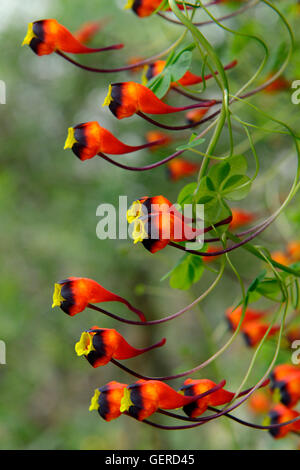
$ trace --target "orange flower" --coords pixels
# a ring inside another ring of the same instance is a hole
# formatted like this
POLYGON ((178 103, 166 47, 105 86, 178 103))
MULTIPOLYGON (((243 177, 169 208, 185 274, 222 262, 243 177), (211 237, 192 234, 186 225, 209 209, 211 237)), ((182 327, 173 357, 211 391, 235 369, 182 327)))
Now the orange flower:
POLYGON ((123 336, 114 329, 101 328, 94 326, 91 330, 83 332, 79 341, 75 346, 75 350, 78 356, 84 356, 94 368, 105 365, 111 361, 111 359, 123 360, 135 357, 153 349, 164 345, 166 341, 165 338, 158 343, 147 348, 139 349, 132 347, 123 337, 123 336))
MULTIPOLYGON (((240 306, 233 310, 232 307, 228 308, 226 311, 226 318, 230 327, 230 329, 234 331, 236 330, 241 319, 242 313, 242 306, 240 306)), ((248 307, 246 310, 242 325, 243 326, 250 322, 258 320, 262 320, 267 314, 267 312, 259 310, 256 310, 248 307)))
POLYGON ((281 402, 283 404, 288 407, 293 407, 297 404, 300 399, 300 367, 294 365, 288 364, 282 364, 274 368, 274 369, 270 376, 271 382, 270 387, 273 393, 274 399, 281 402))
POLYGON ((186 113, 185 117, 188 124, 193 124, 201 121, 201 120, 207 113, 209 108, 201 108, 203 109, 198 109, 192 110, 186 113))
MULTIPOLYGON (((266 333, 269 328, 269 325, 258 320, 256 322, 255 320, 249 322, 242 326, 241 330, 248 346, 253 347, 257 345, 262 339, 266 333)), ((268 334, 269 338, 275 335, 279 330, 279 326, 273 326, 270 330, 268 334)))
POLYGON ((172 181, 177 181, 185 177, 190 176, 198 172, 200 165, 189 161, 182 158, 177 158, 167 163, 168 174, 169 176, 172 181))
POLYGON ((53 303, 52 308, 58 306, 66 313, 71 316, 73 316, 83 311, 91 303, 114 302, 114 301, 123 303, 132 311, 140 317, 142 321, 146 321, 144 314, 135 308, 125 299, 107 290, 95 281, 87 278, 70 277, 56 283, 53 296, 53 303))
POLYGON ((76 125, 78 126, 69 128, 67 137, 64 149, 71 149, 78 158, 82 161, 93 158, 100 153, 119 155, 133 152, 158 145, 162 139, 138 146, 129 146, 118 140, 111 132, 100 126, 96 121, 76 125))
MULTIPOLYGON (((290 83, 284 76, 280 76, 264 89, 264 92, 271 94, 287 90, 290 88, 290 83)), ((267 77, 266 81, 270 80, 273 76, 272 72, 267 77)))
POLYGON ((271 256, 273 260, 283 265, 287 266, 292 263, 291 262, 290 258, 283 252, 281 251, 276 251, 272 253, 271 252, 271 256))
POLYGON ((255 218, 254 214, 240 209, 232 209, 232 214, 233 218, 231 224, 230 222, 229 229, 232 230, 236 230, 236 229, 248 224, 252 222, 255 218))
POLYGON ((108 106, 112 113, 119 119, 123 119, 140 112, 148 114, 168 114, 204 106, 209 106, 215 104, 215 101, 203 102, 196 104, 183 107, 176 107, 168 105, 159 99, 151 90, 144 86, 133 81, 116 83, 109 86, 108 94, 102 106, 108 106))
MULTIPOLYGON (((278 404, 271 409, 268 416, 264 421, 264 425, 281 424, 294 419, 300 417, 300 413, 294 410, 288 408, 281 404, 278 404)), ((269 430, 270 434, 276 439, 284 438, 288 433, 292 432, 296 432, 296 433, 300 432, 300 420, 299 420, 281 427, 277 427, 269 430)))
POLYGON ((105 420, 109 422, 110 421, 117 418, 122 414, 120 410, 121 402, 124 392, 124 390, 128 385, 114 381, 112 381, 100 388, 95 390, 94 396, 92 397, 90 406, 89 411, 98 411, 99 415, 105 420))
MULTIPOLYGON (((144 77, 146 82, 150 80, 154 77, 161 73, 164 69, 167 61, 161 60, 157 60, 157 61, 145 67, 145 72, 144 77)), ((179 84, 185 87, 195 85, 203 82, 202 76, 196 75, 188 71, 183 75, 183 77, 177 81, 179 82, 172 82, 170 87, 175 87, 179 84)), ((237 65, 237 61, 234 61, 224 67, 224 71, 230 69, 237 65)), ((207 80, 213 77, 212 73, 204 76, 204 79, 207 80)))
POLYGON ((163 132, 154 130, 155 131, 148 131, 146 134, 146 141, 148 145, 151 143, 151 150, 155 150, 162 147, 167 146, 172 142, 172 138, 170 136, 163 132), (159 143, 156 142, 161 142, 159 143))
POLYGON ((76 38, 80 43, 85 44, 91 41, 96 34, 98 33, 101 28, 103 23, 100 21, 91 21, 83 24, 74 34, 76 38))
POLYGON ((191 220, 185 218, 175 207, 172 203, 163 196, 157 196, 153 197, 145 197, 135 201, 127 213, 127 221, 134 224, 132 235, 135 244, 141 242, 148 251, 155 253, 163 249, 172 241, 178 242, 192 240, 196 238, 199 234, 203 233, 203 229, 195 229, 186 223, 191 220))
MULTIPOLYGON (((214 392, 189 404, 185 405, 183 408, 184 412, 191 418, 195 418, 203 414, 207 410, 209 406, 217 406, 225 404, 231 401, 235 394, 226 390, 222 388, 214 392)), ((181 389, 184 393, 185 396, 194 396, 200 395, 215 387, 216 387, 216 383, 208 379, 200 379, 196 380, 188 379, 184 381, 184 385, 181 389)))
POLYGON ((251 410, 252 411, 256 414, 265 414, 270 409, 271 403, 270 397, 268 396, 266 392, 261 390, 258 390, 250 396, 248 403, 251 410))
MULTIPOLYGON (((135 14, 141 18, 150 16, 153 13, 163 4, 163 0, 128 0, 125 9, 132 9, 135 14)), ((183 9, 184 8, 182 4, 178 4, 179 9, 183 9)), ((191 9, 193 7, 187 6, 187 9, 191 9)), ((170 8, 166 9, 170 11, 170 8)))
POLYGON ((295 262, 300 261, 300 241, 292 241, 288 243, 287 248, 288 255, 291 257, 292 262, 295 262))
MULTIPOLYGON (((79 42, 79 41, 70 31, 60 24, 54 19, 47 19, 33 22, 34 23, 29 23, 27 34, 23 41, 22 45, 29 45, 30 47, 38 56, 47 55, 57 51, 61 51, 69 53, 79 54, 92 53, 103 51, 103 49, 108 50, 108 48, 90 48, 79 42)), ((124 46, 121 44, 109 46, 109 49, 119 49, 124 46)))
POLYGON ((124 394, 122 399, 120 408, 121 412, 127 412, 133 417, 141 421, 147 418, 157 411, 159 408, 167 410, 180 408, 189 404, 196 400, 194 396, 186 397, 179 393, 163 382, 156 380, 140 380, 124 389, 124 394))
MULTIPOLYGON (((203 260, 205 263, 209 263, 215 261, 218 257, 220 255, 215 255, 217 256, 203 256, 203 260)), ((219 250, 218 249, 218 248, 210 246, 209 246, 206 251, 208 253, 213 253, 219 250)))

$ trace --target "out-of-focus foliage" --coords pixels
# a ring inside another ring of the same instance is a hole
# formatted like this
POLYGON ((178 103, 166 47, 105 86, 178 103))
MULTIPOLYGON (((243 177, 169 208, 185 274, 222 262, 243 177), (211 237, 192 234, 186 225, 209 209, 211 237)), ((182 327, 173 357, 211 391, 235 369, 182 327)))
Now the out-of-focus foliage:
MULTIPOLYGON (((131 241, 98 240, 96 236, 96 207, 103 202, 118 205, 118 195, 127 195, 129 203, 141 196, 163 194, 175 203, 182 184, 169 182, 164 167, 140 174, 127 173, 96 158, 84 164, 63 149, 68 126, 95 119, 127 143, 140 144, 150 126, 135 117, 119 123, 109 112, 101 107, 109 82, 131 78, 131 74, 107 75, 90 74, 73 67, 55 55, 39 58, 28 48, 20 48, 28 22, 43 18, 55 18, 74 32, 84 21, 107 18, 107 24, 94 40, 94 44, 106 45, 121 41, 126 43, 124 50, 83 57, 85 63, 106 67, 122 65, 132 56, 147 57, 163 49, 178 37, 180 29, 156 17, 141 20, 130 12, 122 10, 123 1, 91 0, 40 1, 2 0, 0 8, 0 32, 1 36, 0 77, 7 85, 7 105, 0 105, 1 126, 0 209, 1 222, 0 337, 7 344, 7 366, 0 365, 0 448, 5 449, 158 449, 291 448, 297 444, 293 437, 276 443, 267 433, 246 429, 222 419, 192 431, 167 433, 149 428, 124 416, 112 423, 106 423, 87 410, 93 389, 115 379, 125 382, 132 379, 110 365, 96 370, 75 355, 74 346, 82 330, 96 324, 102 327, 114 326, 132 343, 141 347, 166 336, 168 340, 165 348, 131 360, 130 365, 145 374, 160 375, 185 370, 203 361, 219 348, 229 336, 223 312, 239 298, 239 287, 228 272, 210 299, 173 322, 154 328, 120 326, 90 310, 70 319, 58 309, 50 310, 53 282, 71 275, 91 277, 113 291, 128 298, 148 313, 149 318, 157 318, 174 312, 204 291, 215 275, 213 266, 203 274, 201 265, 197 267, 199 280, 189 292, 170 289, 168 281, 159 282, 181 257, 170 248, 152 257, 140 246, 133 249, 131 241)), ((270 214, 286 194, 294 173, 294 155, 289 139, 278 134, 269 136, 258 130, 255 134, 262 173, 253 186, 251 198, 238 203, 260 215, 270 214)), ((202 30, 216 48, 224 63, 238 57, 238 68, 229 72, 233 91, 252 74, 261 58, 261 52, 255 43, 226 33, 213 26, 202 30)), ((226 354, 201 372, 200 376, 214 379, 227 378, 227 388, 234 390, 250 362, 251 353, 239 336, 226 354)), ((231 20, 226 25, 238 30, 264 36, 274 59, 281 44, 281 27, 267 9, 262 7, 231 20)), ((287 240, 300 236, 299 195, 288 210, 263 237, 271 250, 282 249, 287 240)), ((291 125, 295 130, 299 129, 299 106, 291 104, 291 90, 275 95, 259 94, 251 101, 291 125)), ((168 154, 181 143, 177 141, 169 147, 152 153, 145 151, 122 158, 128 164, 146 164, 168 154)), ((248 254, 241 257, 239 252, 230 256, 244 279, 251 281, 258 274, 257 265, 248 254)), ((262 375, 273 354, 272 340, 264 346, 252 378, 253 382, 262 375)), ((292 1, 279 1, 275 4, 285 11, 292 26, 299 24, 300 17, 291 7, 292 1)), ((296 52, 285 77, 291 81, 300 79, 300 62, 296 52)), ((243 108, 243 117, 259 126, 261 117, 250 108, 243 108)), ((225 137, 217 151, 226 151, 228 142, 225 137)), ((245 405, 238 415, 252 418, 245 405)), ((240 150, 247 155, 248 150, 244 148, 244 137, 240 136, 240 150)), ((111 307, 117 313, 127 315, 126 308, 111 307)), ((214 97, 215 88, 208 88, 205 97, 214 97)), ((186 99, 172 95, 173 102, 184 103, 186 99)), ((297 48, 300 44, 299 29, 295 28, 297 48)), ((226 12, 228 7, 220 6, 211 11, 226 12)), ((185 144, 191 133, 181 133, 185 144)), ((282 359, 289 360, 289 352, 282 352, 282 359)), ((269 305, 266 300, 260 300, 259 306, 269 305)), ((248 174, 255 170, 251 162, 248 174)), ((201 73, 201 61, 196 72, 201 73)))

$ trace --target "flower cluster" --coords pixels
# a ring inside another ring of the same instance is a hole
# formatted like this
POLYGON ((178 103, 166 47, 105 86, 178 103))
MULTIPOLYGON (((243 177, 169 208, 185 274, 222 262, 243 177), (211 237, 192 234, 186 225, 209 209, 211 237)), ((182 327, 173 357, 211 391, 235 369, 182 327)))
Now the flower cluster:
MULTIPOLYGON (((98 156, 117 167, 132 171, 147 171, 165 164, 170 179, 175 182, 199 172, 197 183, 186 186, 179 196, 179 204, 174 204, 163 195, 137 197, 127 212, 127 220, 131 227, 134 244, 140 243, 152 254, 170 246, 186 252, 184 257, 174 269, 173 274, 183 265, 192 284, 205 264, 220 258, 220 270, 216 279, 204 294, 176 313, 157 320, 146 320, 146 315, 124 298, 106 289, 94 280, 83 277, 71 277, 55 283, 52 307, 58 307, 71 317, 89 308, 126 324, 146 327, 170 321, 191 309, 210 293, 218 283, 224 272, 226 260, 236 274, 236 270, 227 255, 242 246, 273 270, 274 278, 267 277, 267 270, 260 274, 243 293, 242 301, 226 310, 225 316, 233 335, 227 345, 205 362, 179 374, 162 377, 149 377, 130 369, 118 361, 130 359, 166 345, 166 338, 152 345, 141 348, 133 347, 116 329, 94 326, 84 331, 75 346, 76 356, 83 356, 94 369, 111 363, 138 379, 135 383, 129 384, 112 381, 96 389, 89 410, 95 410, 107 422, 124 415, 162 429, 188 429, 202 425, 221 416, 225 416, 249 427, 268 430, 277 439, 300 431, 300 413, 295 409, 300 399, 300 368, 289 364, 275 366, 276 356, 268 371, 255 386, 243 391, 242 386, 234 393, 225 388, 225 379, 218 383, 208 378, 194 379, 189 377, 203 368, 226 350, 240 330, 249 347, 261 346, 268 337, 281 341, 285 315, 280 325, 276 318, 268 319, 274 311, 254 309, 248 305, 261 295, 273 299, 280 295, 284 306, 294 279, 298 307, 298 284, 299 270, 293 269, 293 263, 300 261, 300 242, 289 242, 286 252, 274 253, 272 257, 257 246, 250 245, 251 241, 271 225, 278 214, 273 215, 257 225, 239 233, 232 232, 254 222, 258 216, 241 208, 230 208, 228 202, 241 200, 248 192, 254 179, 247 176, 248 160, 230 150, 229 155, 216 156, 216 146, 226 122, 233 141, 229 105, 264 89, 268 92, 286 89, 286 81, 275 73, 268 77, 264 84, 248 93, 233 95, 229 93, 227 71, 238 65, 236 59, 223 66, 213 49, 203 35, 195 33, 195 27, 203 25, 192 21, 199 5, 171 0, 129 0, 126 7, 142 18, 156 13, 163 19, 182 25, 188 23, 203 56, 202 75, 191 72, 192 52, 196 44, 184 47, 178 52, 173 45, 167 59, 164 52, 148 59, 127 60, 127 65, 114 69, 102 69, 83 65, 66 54, 88 54, 122 49, 123 43, 95 49, 86 45, 102 25, 94 22, 85 25, 74 34, 54 19, 30 22, 23 44, 28 46, 39 56, 55 53, 72 64, 88 72, 107 73, 129 71, 136 73, 143 69, 142 84, 134 80, 110 83, 104 104, 119 121, 136 115, 152 125, 165 131, 148 130, 144 143, 135 146, 124 143, 95 120, 69 127, 64 149, 70 149, 82 162, 98 156), (106 155, 122 155, 146 149, 155 152, 172 144, 181 137, 172 138, 165 130, 178 131, 196 128, 210 120, 209 126, 199 134, 192 134, 187 144, 179 146, 175 152, 161 160, 143 167, 128 166, 113 160, 106 155), (230 414, 249 398, 252 409, 270 413, 264 425, 255 425, 230 414), (118 302, 138 316, 138 320, 130 320, 103 309, 102 304, 108 302, 118 302), (189 423, 181 426, 164 426, 148 420, 155 412, 189 423), (151 115, 179 115, 185 111, 186 124, 171 125, 155 121, 151 115), (221 99, 205 98, 206 82, 214 78, 222 91, 221 99), (196 242, 201 235, 205 244, 202 252, 198 249, 185 250, 181 242, 196 242), (194 209, 197 203, 204 204, 209 223, 206 227, 194 209), (214 131, 206 153, 197 150, 204 137, 214 126, 214 131), (189 102, 182 106, 165 102, 170 91, 171 99, 176 93, 189 102), (180 378, 185 378, 179 392, 165 382, 180 378), (191 202, 194 211, 188 217, 183 210, 185 201, 191 202), (193 152, 198 158, 197 162, 181 157, 186 151, 193 152), (257 390, 269 384, 269 397, 257 390), (200 85, 201 89, 195 91, 189 86, 200 85), (213 232, 213 238, 203 238, 209 232, 213 232), (219 161, 209 168, 210 159, 219 161), (167 16, 171 10, 178 19, 167 16), (168 410, 182 410, 182 415, 168 410), (217 243, 217 248, 212 248, 210 243, 217 243), (212 64, 205 61, 213 58, 212 64), (207 65, 209 74, 204 73, 207 65)), ((286 330, 286 339, 291 342, 299 332, 298 326, 286 330)), ((228 1, 216 0, 206 6, 228 1)), ((250 146, 253 151, 253 142, 249 136, 250 146)))

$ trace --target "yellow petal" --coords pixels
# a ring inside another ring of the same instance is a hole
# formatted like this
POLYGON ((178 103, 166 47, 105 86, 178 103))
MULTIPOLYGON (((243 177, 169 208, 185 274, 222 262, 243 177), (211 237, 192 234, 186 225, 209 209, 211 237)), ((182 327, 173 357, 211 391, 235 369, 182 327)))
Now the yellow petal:
POLYGON ((142 205, 141 205, 140 201, 135 201, 128 210, 126 216, 127 214, 127 220, 129 224, 130 224, 136 220, 141 214, 142 205))
POLYGON ((142 85, 146 86, 148 82, 147 74, 149 67, 147 64, 145 67, 144 65, 142 76, 142 85))
POLYGON ((56 306, 60 307, 60 306, 66 299, 63 298, 61 294, 61 290, 63 286, 63 285, 55 283, 53 297, 53 301, 52 308, 56 307, 56 306))
POLYGON ((273 394, 273 398, 274 404, 275 402, 277 404, 281 402, 281 395, 280 390, 277 386, 274 390, 273 394))
POLYGON ((33 23, 29 23, 27 33, 22 43, 22 46, 26 45, 30 45, 31 42, 33 38, 37 37, 33 31, 33 23))
POLYGON ((125 4, 124 9, 128 9, 132 8, 133 5, 135 0, 128 0, 126 6, 125 4))
POLYGON ((75 350, 78 356, 85 356, 89 354, 90 352, 95 350, 94 346, 93 345, 93 336, 91 333, 87 332, 83 332, 81 336, 80 341, 76 343, 75 348, 75 350))
POLYGON ((145 239, 148 238, 148 235, 145 229, 145 225, 140 219, 136 219, 134 222, 134 228, 132 233, 132 237, 134 241, 134 244, 141 242, 145 239))
POLYGON ((110 104, 113 100, 112 95, 111 97, 112 93, 112 85, 109 85, 108 93, 102 105, 102 107, 109 106, 110 104))
POLYGON ((270 426, 271 422, 271 420, 270 416, 266 416, 263 421, 262 424, 264 426, 270 426))
POLYGON ((122 413, 126 411, 132 406, 134 406, 134 405, 131 400, 130 396, 130 392, 128 388, 125 388, 124 390, 124 394, 121 400, 120 412, 122 413))
POLYGON ((94 395, 91 400, 91 405, 90 403, 89 411, 97 411, 99 408, 99 402, 98 404, 100 393, 102 393, 98 390, 100 389, 96 389, 94 395))
POLYGON ((75 143, 79 143, 78 142, 75 138, 75 133, 74 128, 70 127, 68 130, 68 135, 66 141, 65 140, 64 150, 69 148, 72 149, 75 143))

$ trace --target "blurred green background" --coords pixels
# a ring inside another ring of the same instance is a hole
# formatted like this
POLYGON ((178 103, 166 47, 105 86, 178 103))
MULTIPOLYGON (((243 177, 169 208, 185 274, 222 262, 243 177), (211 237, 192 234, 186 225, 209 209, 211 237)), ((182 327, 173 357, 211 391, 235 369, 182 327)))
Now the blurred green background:
MULTIPOLYGON (((173 322, 154 328, 141 328, 119 324, 90 310, 71 319, 59 309, 51 310, 53 283, 70 275, 92 277, 109 289, 125 297, 146 312, 149 318, 159 318, 176 311, 201 294, 216 275, 209 270, 189 292, 171 289, 166 281, 160 283, 160 278, 173 267, 179 257, 170 247, 153 256, 141 246, 133 246, 131 241, 109 240, 99 241, 96 236, 96 209, 100 203, 118 204, 118 195, 127 195, 129 203, 141 196, 163 194, 174 203, 184 182, 170 183, 163 167, 141 174, 122 171, 97 158, 83 163, 63 147, 68 127, 86 121, 97 120, 124 141, 132 145, 142 143, 146 131, 154 128, 135 117, 119 122, 101 105, 106 94, 109 82, 141 78, 128 74, 97 75, 79 70, 55 55, 38 58, 28 47, 20 48, 29 21, 53 17, 74 32, 85 21, 106 18, 107 24, 94 39, 92 44, 107 45, 122 41, 126 44, 125 50, 79 57, 82 62, 106 67, 123 65, 132 56, 148 57, 164 49, 177 38, 181 30, 157 17, 141 20, 130 11, 122 11, 125 1, 89 0, 40 1, 2 0, 0 8, 0 32, 1 38, 0 77, 7 85, 7 105, 0 105, 1 126, 0 209, 1 222, 0 337, 7 345, 7 364, 0 367, 0 449, 273 449, 295 448, 298 440, 294 437, 276 442, 268 434, 244 428, 223 418, 196 430, 171 432, 158 431, 124 416, 110 423, 103 422, 97 414, 88 412, 89 402, 95 388, 111 380, 134 381, 112 365, 93 370, 85 360, 75 357, 74 345, 83 330, 94 325, 117 328, 134 346, 142 347, 167 336, 165 348, 128 361, 128 366, 148 375, 172 374, 190 368, 205 360, 229 338, 223 311, 240 297, 239 286, 229 270, 216 290, 201 305, 173 322)), ((271 213, 288 190, 294 170, 295 155, 289 137, 259 135, 257 149, 262 169, 250 195, 241 206, 262 215, 271 213)), ((254 73, 263 55, 257 45, 220 30, 213 26, 202 30, 218 51, 223 63, 238 58, 239 66, 229 74, 232 90, 236 90, 254 73)), ((268 66, 270 71, 285 34, 275 17, 263 7, 225 23, 232 28, 262 35, 272 51, 268 66)), ((226 378, 228 389, 234 390, 240 383, 253 353, 245 345, 242 338, 238 338, 228 352, 195 377, 226 378)), ((270 250, 283 249, 286 241, 299 235, 299 198, 262 238, 270 250)), ((252 101, 280 119, 288 121, 295 129, 299 128, 299 107, 291 104, 291 91, 280 94, 255 96, 252 101)), ((121 158, 132 165, 147 164, 169 154, 181 141, 185 142, 191 133, 181 133, 169 148, 152 153, 145 151, 121 158)), ((246 281, 254 278, 262 267, 240 251, 231 257, 246 281)), ((274 342, 270 341, 264 348, 251 379, 253 383, 265 371, 274 351, 274 342)), ((290 80, 300 79, 300 61, 296 54, 285 76, 290 80)), ((239 103, 235 109, 241 111, 240 115, 259 125, 264 121, 250 109, 241 110, 239 103)), ((281 2, 294 29, 300 20, 290 7, 292 2, 281 2)), ((260 421, 243 406, 237 416, 260 421)), ((111 304, 111 311, 132 318, 125 308, 111 304)), ((229 147, 225 134, 217 150, 222 153, 229 147)), ((201 71, 201 63, 196 53, 192 70, 201 71)), ((185 103, 176 95, 169 95, 170 102, 185 103)), ((237 128, 235 135, 237 144, 245 139, 237 128)), ((220 6, 211 11, 226 13, 230 7, 220 6)), ((204 96, 215 96, 216 89, 212 85, 204 96)), ((181 381, 171 384, 179 388, 181 381)))

